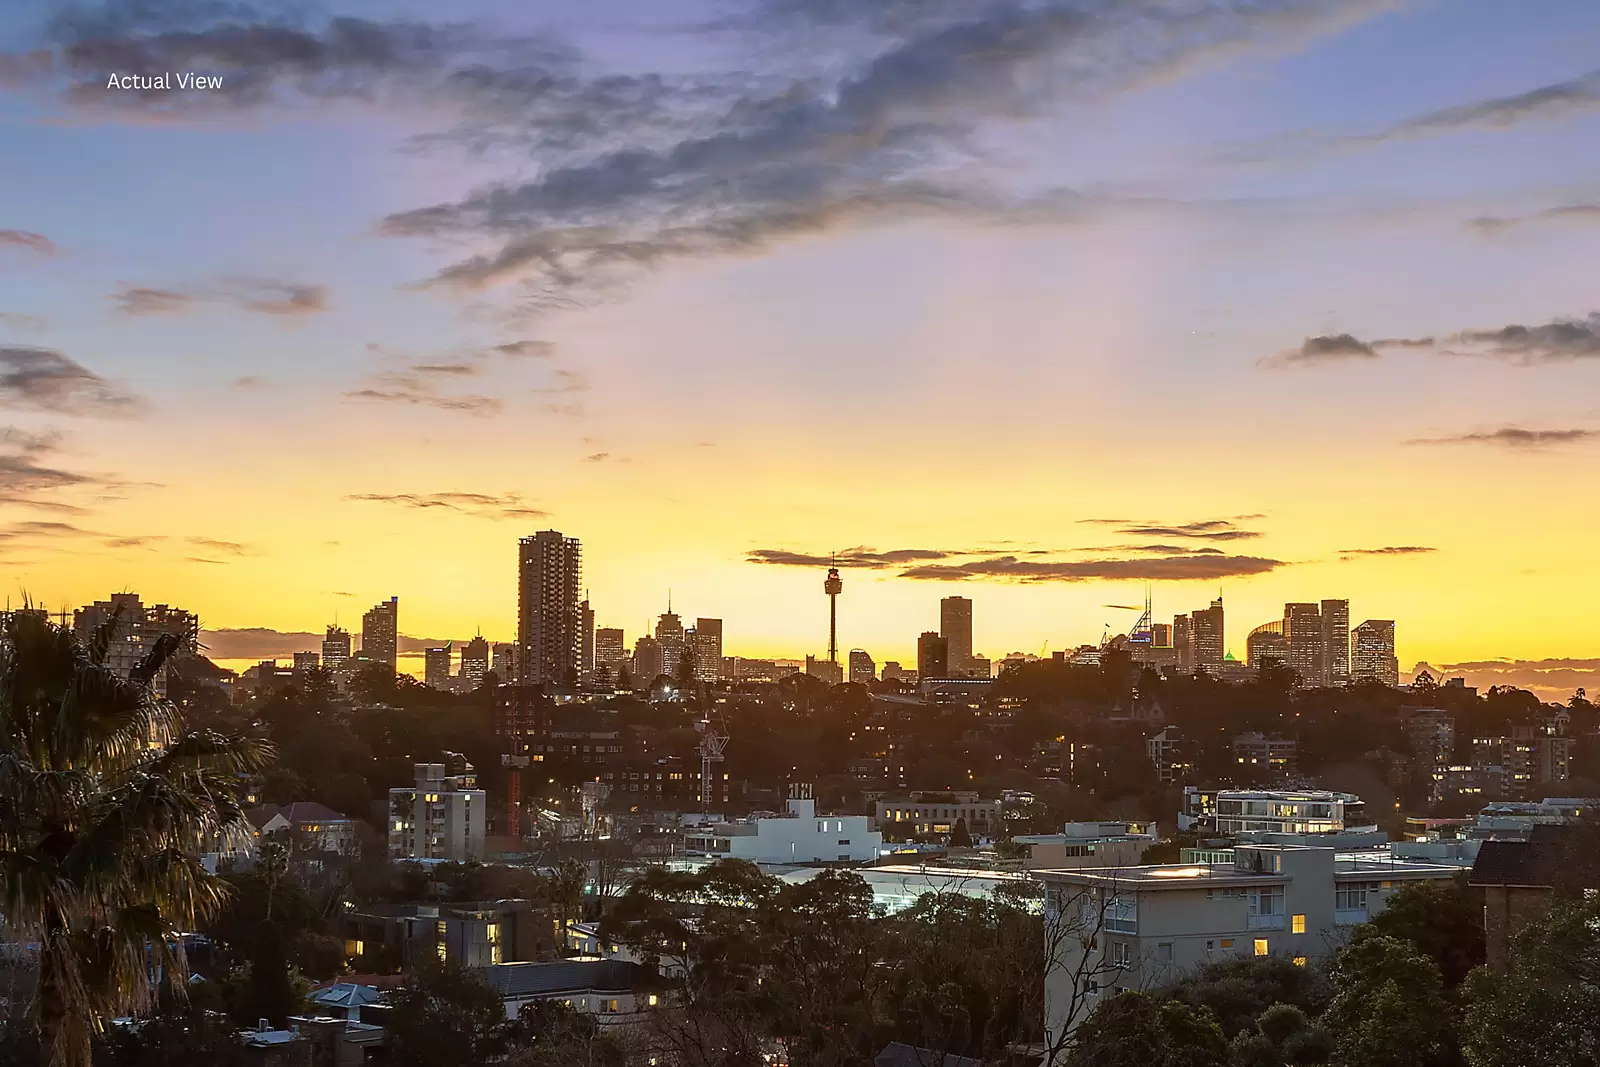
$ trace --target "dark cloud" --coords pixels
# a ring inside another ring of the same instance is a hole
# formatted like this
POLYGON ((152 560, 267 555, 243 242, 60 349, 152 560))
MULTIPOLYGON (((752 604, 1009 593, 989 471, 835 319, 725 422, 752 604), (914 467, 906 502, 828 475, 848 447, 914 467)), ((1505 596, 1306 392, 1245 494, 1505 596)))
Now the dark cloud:
POLYGON ((1533 660, 1514 658, 1469 661, 1442 665, 1429 672, 1436 676, 1461 676, 1466 678, 1467 684, 1482 688, 1498 685, 1508 685, 1534 692, 1541 700, 1564 700, 1579 688, 1586 688, 1591 695, 1600 689, 1600 658, 1550 658, 1533 660))
POLYGON ((749 562, 786 566, 813 567, 833 567, 867 569, 883 569, 918 561, 943 559, 966 554, 924 549, 905 549, 880 552, 863 546, 844 550, 834 556, 779 549, 760 549, 748 551, 746 558, 749 562))
POLYGON ((424 406, 476 416, 498 415, 504 406, 499 398, 479 395, 442 394, 419 375, 402 373, 380 373, 374 377, 374 384, 345 392, 346 398, 417 406, 424 406))
POLYGON ((1078 582, 1108 580, 1186 581, 1193 580, 1213 580, 1266 573, 1286 565, 1283 561, 1259 557, 1216 555, 1187 555, 1178 557, 1054 562, 1020 560, 1011 555, 956 564, 935 564, 911 568, 901 572, 901 577, 935 581, 991 580, 1025 582, 1078 582))
POLYGON ((195 302, 195 297, 175 290, 146 287, 123 284, 111 297, 118 312, 128 315, 141 316, 176 314, 187 312, 195 302))
POLYGON ((13 229, 0 229, 0 249, 9 248, 16 248, 48 257, 56 254, 58 249, 54 242, 43 235, 28 231, 13 229))
POLYGON ((256 660, 291 657, 295 652, 320 649, 324 634, 305 632, 285 632, 263 627, 204 629, 200 635, 200 641, 208 656, 217 659, 249 659, 256 660))
POLYGON ((1228 520, 1203 520, 1175 526, 1163 525, 1129 525, 1121 528, 1120 532, 1132 535, 1177 537, 1221 541, 1249 539, 1260 537, 1260 532, 1240 528, 1228 520))
POLYGON ((1432 547, 1418 546, 1383 546, 1385 547, 1358 549, 1346 549, 1340 550, 1341 559, 1348 559, 1367 556, 1400 556, 1436 553, 1438 549, 1432 547))
POLYGON ((1582 223, 1600 223, 1600 203, 1581 203, 1554 207, 1523 215, 1506 217, 1484 216, 1470 220, 1469 226, 1486 235, 1491 235, 1533 224, 1555 221, 1570 221, 1582 223))
POLYGON ((1478 444, 1501 446, 1514 449, 1538 449, 1550 446, 1578 443, 1600 437, 1600 432, 1584 429, 1534 430, 1518 427, 1506 427, 1497 430, 1466 433, 1441 437, 1410 440, 1407 444, 1426 445, 1478 444))
POLYGON ((1515 324, 1495 329, 1464 331, 1453 336, 1451 341, 1464 347, 1468 354, 1479 354, 1520 364, 1537 364, 1571 362, 1578 360, 1600 358, 1600 313, 1593 313, 1583 319, 1561 320, 1534 326, 1515 324))
POLYGON ((1380 350, 1387 348, 1404 348, 1415 349, 1432 348, 1435 343, 1433 338, 1387 338, 1366 342, 1348 333, 1333 335, 1321 335, 1306 338, 1298 347, 1266 357, 1259 361, 1263 366, 1276 367, 1311 366, 1362 360, 1380 359, 1380 350))
POLYGON ((1516 94, 1485 99, 1442 109, 1409 118, 1378 134, 1351 140, 1376 141, 1410 138, 1464 130, 1508 128, 1526 120, 1556 118, 1600 107, 1600 70, 1568 80, 1554 83, 1516 94))
POLYGON ((492 352, 515 358, 548 358, 554 355, 555 347, 553 342, 538 340, 523 340, 494 346, 492 352))
POLYGON ((1140 606, 1132 605, 1105 604, 1101 607, 1113 610, 1140 611, 1144 609, 1140 606))
POLYGON ((290 320, 325 311, 328 306, 329 295, 326 286, 264 279, 231 279, 214 284, 185 289, 147 287, 123 283, 111 297, 118 313, 137 316, 184 314, 205 303, 225 304, 247 311, 290 320))
POLYGON ((448 363, 446 364, 415 364, 409 368, 411 373, 422 375, 453 376, 474 376, 481 372, 481 365, 469 363, 448 363))
POLYGON ((229 541, 194 537, 187 538, 188 543, 202 549, 234 556, 243 556, 251 554, 252 550, 247 546, 241 543, 229 541))
POLYGON ((492 518, 514 518, 547 517, 547 512, 529 506, 516 494, 487 494, 456 492, 442 492, 429 494, 402 493, 398 494, 354 494, 344 498, 350 501, 379 502, 417 509, 439 509, 492 518))
POLYGON ((584 456, 584 462, 603 462, 612 458, 609 452, 598 452, 584 456))
POLYGON ((73 415, 108 416, 130 416, 144 408, 141 400, 116 388, 109 382, 56 350, 30 347, 0 347, 0 407, 49 411, 73 415))
POLYGON ((1105 208, 1105 201, 1068 191, 1022 192, 974 186, 964 165, 983 154, 973 133, 986 122, 1031 119, 1071 100, 1093 98, 1181 72, 1198 59, 1243 45, 1295 36, 1350 14, 1351 5, 1313 0, 1123 5, 1046 0, 1035 4, 928 3, 915 16, 857 15, 817 18, 806 4, 783 5, 732 21, 760 31, 794 18, 840 27, 855 43, 828 51, 833 68, 756 84, 731 103, 713 94, 696 120, 663 137, 654 129, 618 136, 603 149, 541 170, 532 179, 490 185, 458 201, 395 213, 382 226, 389 235, 465 240, 479 247, 437 273, 430 284, 466 292, 513 284, 530 310, 583 306, 611 297, 641 272, 684 260, 762 253, 779 243, 833 231, 928 218, 958 218, 984 222, 1085 218, 1105 208))

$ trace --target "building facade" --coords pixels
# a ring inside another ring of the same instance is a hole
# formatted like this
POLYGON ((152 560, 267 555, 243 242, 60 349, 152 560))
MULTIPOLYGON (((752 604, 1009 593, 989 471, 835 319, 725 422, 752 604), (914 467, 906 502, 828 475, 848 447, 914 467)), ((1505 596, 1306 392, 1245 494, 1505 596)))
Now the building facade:
POLYGON ((451 687, 453 652, 452 646, 448 644, 443 646, 424 649, 424 683, 431 688, 446 690, 451 687))
POLYGON ((697 618, 692 640, 695 657, 694 677, 700 681, 715 681, 722 674, 723 648, 723 620, 711 618, 697 618))
POLYGON ((1355 683, 1376 682, 1393 687, 1399 685, 1399 671, 1395 648, 1395 624, 1393 620, 1367 620, 1352 630, 1350 660, 1350 678, 1355 683))
POLYGON ((578 539, 566 537, 558 531, 548 530, 519 540, 519 614, 515 681, 524 685, 560 685, 577 678, 581 662, 582 624, 579 596, 581 576, 581 545, 578 539))
POLYGON ((1320 606, 1315 603, 1286 603, 1284 607, 1283 632, 1287 648, 1287 665, 1295 674, 1300 686, 1313 687, 1322 685, 1326 662, 1323 627, 1320 606))
POLYGON ((918 639, 918 679, 943 678, 950 677, 948 641, 939 634, 932 632, 924 632, 918 639))
POLYGON ((849 654, 848 661, 850 682, 860 684, 869 684, 876 679, 876 668, 873 659, 864 649, 852 649, 849 654))
POLYGON ((377 604, 363 616, 361 652, 365 660, 387 666, 392 673, 396 670, 398 661, 398 597, 391 597, 388 601, 377 604))
POLYGON ((940 606, 940 635, 946 641, 947 670, 952 674, 962 674, 966 672, 973 653, 973 625, 972 602, 969 598, 958 596, 942 598, 940 606))
POLYGON ((1350 633, 1349 600, 1323 599, 1321 603, 1324 655, 1324 669, 1321 684, 1328 686, 1344 686, 1350 682, 1350 633))
POLYGON ((487 815, 485 793, 476 787, 476 777, 469 772, 447 776, 445 764, 416 764, 414 785, 389 789, 389 852, 392 859, 468 861, 483 859, 487 815))
MULTIPOLYGON (((459 674, 464 689, 468 692, 476 691, 483 685, 490 668, 490 644, 479 634, 464 645, 461 652, 459 674)), ((509 678, 502 681, 509 682, 509 678)))
POLYGON ((686 853, 722 859, 739 859, 765 864, 836 862, 871 863, 879 857, 883 834, 870 828, 869 817, 862 815, 818 815, 808 787, 792 788, 784 815, 730 823, 714 823, 685 832, 686 853))
POLYGON ((972 837, 996 837, 1003 831, 1003 809, 1000 800, 982 798, 979 793, 968 791, 920 791, 901 797, 887 797, 876 800, 875 811, 876 826, 881 830, 893 827, 898 836, 952 833, 958 821, 964 823, 972 837))
POLYGON ((1191 648, 1192 669, 1217 676, 1221 671, 1226 653, 1225 638, 1225 618, 1222 598, 1219 596, 1209 608, 1193 612, 1188 618, 1188 631, 1191 648))

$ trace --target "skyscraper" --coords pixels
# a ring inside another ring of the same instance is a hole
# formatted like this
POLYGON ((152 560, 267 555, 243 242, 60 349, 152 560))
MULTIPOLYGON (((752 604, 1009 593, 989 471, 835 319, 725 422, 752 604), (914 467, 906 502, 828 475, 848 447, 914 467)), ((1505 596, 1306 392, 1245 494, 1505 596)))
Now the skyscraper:
POLYGON ((492 648, 492 661, 491 668, 495 674, 499 683, 503 685, 513 685, 517 676, 517 646, 509 643, 496 643, 492 648))
POLYGON ((723 619, 697 618, 694 630, 695 678, 704 681, 715 681, 721 674, 723 651, 723 619))
POLYGON ((940 612, 940 635, 946 640, 948 661, 947 668, 953 675, 966 672, 973 653, 972 600, 957 595, 941 599, 940 612))
POLYGON ((519 611, 516 670, 519 685, 560 685, 576 679, 581 659, 582 623, 579 602, 581 551, 580 541, 550 529, 519 540, 519 611))
POLYGON ((398 597, 391 597, 388 601, 377 604, 363 616, 361 655, 369 661, 386 665, 393 673, 397 668, 398 615, 398 597))
POLYGON ((1225 649, 1225 619, 1222 599, 1219 595, 1209 608, 1193 612, 1190 617, 1189 628, 1192 653, 1193 669, 1215 675, 1220 673, 1224 661, 1225 649))
POLYGON ((1175 651, 1176 664, 1179 670, 1187 672, 1194 670, 1194 656, 1189 615, 1176 615, 1172 625, 1172 641, 1175 651))
POLYGON ((849 681, 853 683, 868 684, 875 680, 875 665, 873 659, 864 649, 852 649, 849 654, 848 660, 849 666, 849 681))
POLYGON ((467 691, 474 691, 482 686, 489 669, 490 661, 490 652, 489 643, 479 634, 464 645, 460 656, 460 676, 467 691))
POLYGON ((924 632, 918 639, 918 664, 919 680, 926 680, 932 678, 945 678, 949 676, 948 643, 944 637, 934 632, 924 632))
POLYGON ((627 659, 627 654, 623 629, 618 628, 599 628, 595 634, 595 663, 597 674, 609 682, 615 682, 618 665, 627 659))
POLYGON ((1352 631, 1350 667, 1351 680, 1356 683, 1377 682, 1391 686, 1399 685, 1398 661, 1395 652, 1394 620, 1366 620, 1352 631))
POLYGON ((322 645, 322 666, 330 672, 338 672, 349 660, 352 653, 352 644, 351 635, 345 630, 335 625, 328 625, 322 645))
POLYGON ((645 634, 637 640, 633 656, 632 674, 635 687, 639 689, 645 689, 652 685, 657 678, 666 672, 664 651, 660 640, 645 634))
POLYGON ((587 594, 579 606, 580 621, 579 676, 581 680, 586 681, 591 677, 595 664, 595 617, 587 594))
POLYGON ((314 651, 302 651, 294 653, 293 659, 293 671, 298 676, 302 676, 319 668, 320 664, 320 658, 318 653, 314 651))
POLYGON ((1350 644, 1349 601, 1324 599, 1321 603, 1324 655, 1323 685, 1342 686, 1350 682, 1350 644))
POLYGON ((1285 603, 1282 629, 1287 648, 1288 666, 1297 675, 1300 685, 1307 687, 1323 685, 1326 661, 1323 625, 1319 605, 1315 603, 1285 603))
POLYGON ((443 646, 424 649, 424 681, 427 686, 438 689, 448 689, 450 684, 453 646, 449 644, 443 646))
POLYGON ((669 598, 668 610, 659 617, 654 632, 656 641, 659 643, 663 660, 662 673, 675 677, 685 644, 685 631, 679 616, 672 611, 669 598))
POLYGON ((1275 620, 1257 627, 1248 635, 1246 647, 1248 666, 1259 670, 1270 661, 1281 667, 1286 666, 1289 658, 1288 645, 1284 633, 1282 620, 1275 620))

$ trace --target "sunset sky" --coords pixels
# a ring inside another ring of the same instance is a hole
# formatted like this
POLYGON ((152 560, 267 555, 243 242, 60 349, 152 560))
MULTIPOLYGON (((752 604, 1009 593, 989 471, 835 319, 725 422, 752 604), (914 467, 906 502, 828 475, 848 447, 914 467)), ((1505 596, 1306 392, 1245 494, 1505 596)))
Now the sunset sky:
MULTIPOLYGON (((729 654, 796 657, 826 651, 822 556, 845 557, 840 643, 908 662, 946 594, 973 597, 978 652, 1071 647, 1128 625, 1149 581, 1159 619, 1225 595, 1230 649, 1290 600, 1348 597, 1352 620, 1396 618, 1401 664, 1464 665, 1475 681, 1600 688, 1600 553, 1600 5, 1588 0, 1367 3, 1349 0, 596 0, 583 4, 473 0, 439 3, 137 0, 81 5, 25 0, 0 9, 0 558, 7 595, 71 607, 122 590, 196 610, 209 630, 280 630, 283 657, 309 632, 399 595, 402 633, 435 639, 514 636, 516 538, 549 527, 580 538, 597 619, 635 639, 669 596, 680 614, 724 617, 729 654), (218 74, 218 91, 109 89, 111 75, 218 74)), ((218 655, 271 648, 214 635, 218 655)))

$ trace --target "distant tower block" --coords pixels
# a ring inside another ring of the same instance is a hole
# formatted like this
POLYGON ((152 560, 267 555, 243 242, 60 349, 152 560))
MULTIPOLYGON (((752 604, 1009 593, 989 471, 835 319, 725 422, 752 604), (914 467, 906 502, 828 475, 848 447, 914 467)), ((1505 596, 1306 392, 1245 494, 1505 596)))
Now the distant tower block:
POLYGON ((837 663, 837 597, 842 591, 842 581, 838 567, 830 567, 825 583, 825 592, 828 596, 830 601, 830 630, 828 658, 830 663, 837 663))

